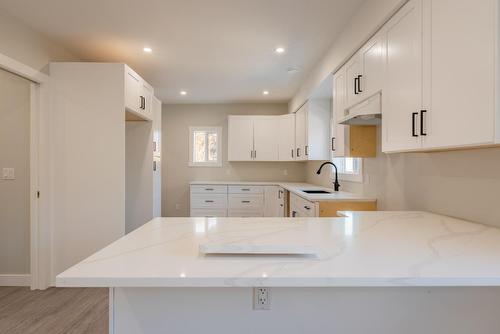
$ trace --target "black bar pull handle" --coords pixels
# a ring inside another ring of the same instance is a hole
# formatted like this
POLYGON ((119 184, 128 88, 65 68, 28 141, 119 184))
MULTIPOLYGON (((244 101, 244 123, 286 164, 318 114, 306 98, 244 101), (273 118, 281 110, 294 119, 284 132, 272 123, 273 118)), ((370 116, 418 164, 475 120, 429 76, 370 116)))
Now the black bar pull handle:
POLYGON ((357 80, 357 86, 358 84, 357 89, 358 93, 362 93, 364 91, 361 88, 361 80, 363 76, 362 75, 358 75, 357 80))
POLYGON ((359 94, 358 89, 357 91, 358 87, 358 83, 359 77, 355 77, 357 78, 354 78, 354 93, 355 95, 359 94))
POLYGON ((334 151, 335 151, 335 137, 332 137, 331 142, 331 150, 334 151))
POLYGON ((424 114, 428 111, 426 110, 420 110, 420 135, 422 136, 426 136, 427 134, 428 133, 424 132, 424 114))
POLYGON ((418 137, 418 134, 416 132, 416 117, 418 116, 418 112, 413 112, 412 115, 412 136, 414 137, 418 137))

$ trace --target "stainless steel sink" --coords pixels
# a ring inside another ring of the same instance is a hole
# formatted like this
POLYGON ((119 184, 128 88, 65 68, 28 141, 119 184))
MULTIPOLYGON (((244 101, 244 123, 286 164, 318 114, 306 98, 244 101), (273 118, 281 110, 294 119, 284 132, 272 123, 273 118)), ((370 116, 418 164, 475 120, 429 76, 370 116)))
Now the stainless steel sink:
POLYGON ((303 192, 310 194, 330 194, 333 192, 322 190, 300 190, 303 192))

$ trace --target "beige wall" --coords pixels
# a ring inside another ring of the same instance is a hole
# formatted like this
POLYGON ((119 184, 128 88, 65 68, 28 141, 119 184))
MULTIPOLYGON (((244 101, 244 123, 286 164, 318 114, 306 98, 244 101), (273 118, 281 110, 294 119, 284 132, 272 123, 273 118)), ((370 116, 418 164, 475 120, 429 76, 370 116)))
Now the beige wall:
POLYGON ((26 274, 30 272, 30 253, 29 188, 29 161, 30 147, 29 143, 30 115, 30 82, 8 72, 0 70, 0 174, 4 167, 15 168, 15 180, 0 180, 0 274, 26 274))
POLYGON ((287 113, 287 104, 181 104, 179 105, 163 105, 162 112, 162 154, 163 158, 162 173, 162 216, 187 216, 189 212, 189 182, 197 180, 234 180, 257 181, 303 181, 305 177, 305 163, 281 162, 274 163, 260 162, 238 162, 228 163, 227 158, 227 116, 231 114, 236 115, 283 114, 287 113), (223 126, 223 164, 222 168, 204 167, 188 167, 188 126, 223 126), (181 206, 176 210, 176 204, 181 206))
POLYGON ((43 70, 47 72, 46 66, 51 61, 67 61, 78 60, 77 57, 67 50, 47 38, 43 35, 35 31, 22 22, 6 13, 5 11, 0 11, 0 53, 27 65, 39 70, 43 70))

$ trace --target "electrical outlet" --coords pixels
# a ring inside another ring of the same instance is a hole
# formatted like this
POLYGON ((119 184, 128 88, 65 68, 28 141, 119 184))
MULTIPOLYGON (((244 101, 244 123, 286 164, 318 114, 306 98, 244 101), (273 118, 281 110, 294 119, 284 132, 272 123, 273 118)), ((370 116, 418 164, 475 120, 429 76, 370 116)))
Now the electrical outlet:
POLYGON ((254 294, 253 303, 253 309, 256 310, 269 310, 271 305, 271 293, 270 288, 260 287, 255 287, 253 290, 254 294))
POLYGON ((7 180, 14 180, 15 178, 15 169, 13 168, 3 168, 2 173, 2 179, 7 180))

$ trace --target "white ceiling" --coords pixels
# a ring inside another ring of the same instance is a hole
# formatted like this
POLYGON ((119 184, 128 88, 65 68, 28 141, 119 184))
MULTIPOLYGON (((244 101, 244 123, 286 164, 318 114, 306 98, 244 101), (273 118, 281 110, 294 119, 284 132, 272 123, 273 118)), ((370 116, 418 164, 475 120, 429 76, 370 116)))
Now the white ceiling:
POLYGON ((126 62, 155 87, 156 95, 164 102, 171 103, 194 102, 227 102, 288 101, 298 89, 301 82, 325 53, 343 27, 359 6, 362 0, 81 0, 0 0, 0 7, 42 33, 65 46, 82 60, 95 61, 126 62), (280 55, 273 53, 276 46, 284 46, 287 53, 280 55), (149 46, 154 50, 150 55, 142 52, 143 46, 149 46), (291 74, 286 71, 291 67, 300 68, 299 72, 291 74), (179 96, 180 90, 186 90, 189 95, 179 96), (262 95, 263 90, 271 91, 267 97, 262 95))

